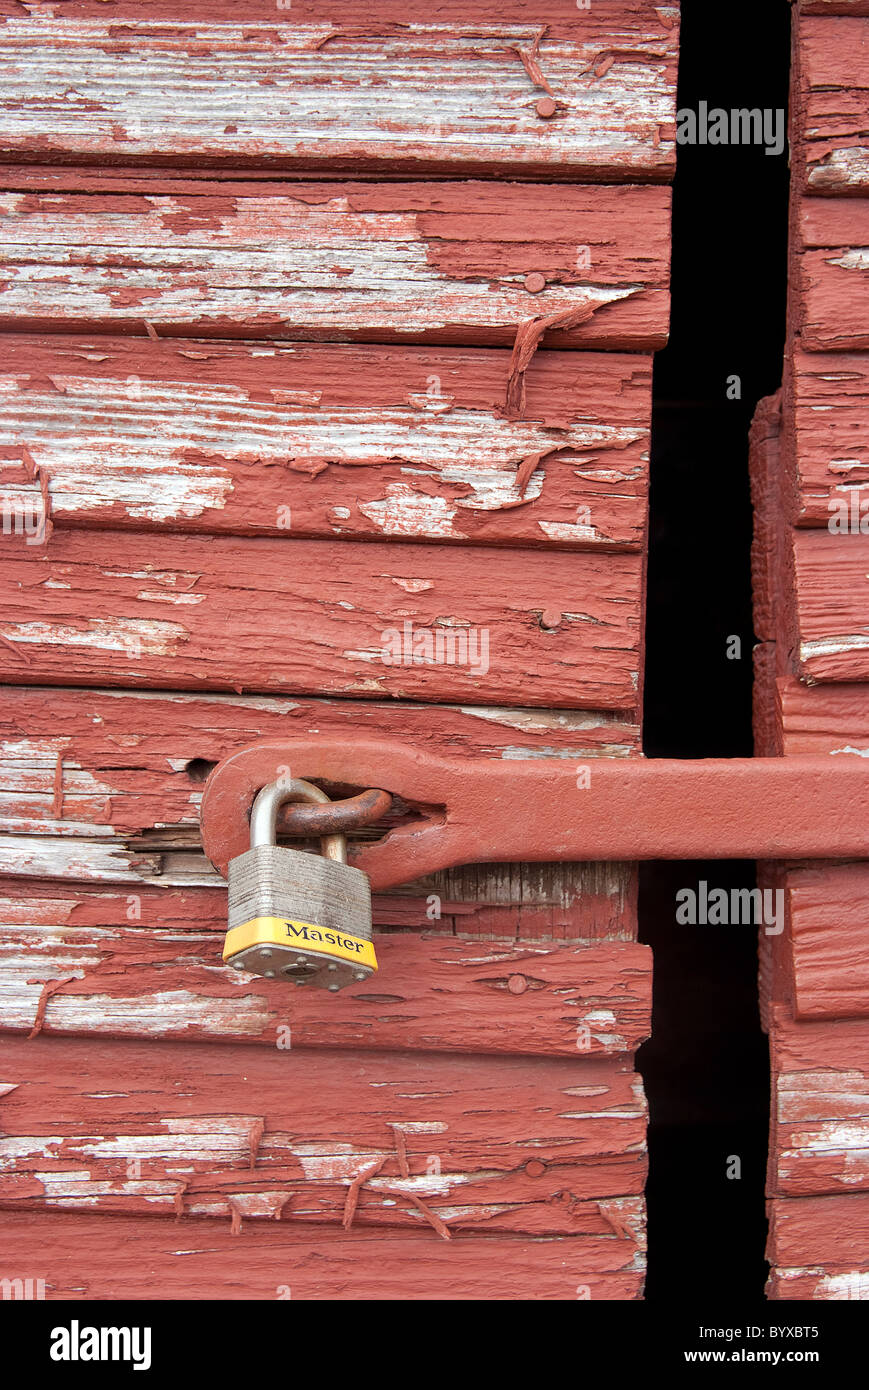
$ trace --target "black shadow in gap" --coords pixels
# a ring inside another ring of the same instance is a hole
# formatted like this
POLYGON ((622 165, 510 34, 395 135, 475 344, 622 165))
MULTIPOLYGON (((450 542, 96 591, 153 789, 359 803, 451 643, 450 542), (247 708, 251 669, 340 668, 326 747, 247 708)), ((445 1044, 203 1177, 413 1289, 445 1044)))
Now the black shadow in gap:
MULTIPOLYGON (((655 363, 644 710, 645 755, 689 758, 751 755, 751 528, 747 436, 756 401, 780 386, 785 332, 788 174, 786 154, 766 155, 763 146, 679 146, 674 200, 671 340, 655 363)), ((678 925, 675 893, 705 880, 710 887, 749 888, 755 884, 753 863, 645 864, 640 877, 640 939, 654 947, 654 1034, 638 1055, 650 1106, 649 1245, 648 1300, 762 1298, 766 1266, 764 1188, 768 1130, 769 1080, 767 1043, 759 1024, 757 997, 757 926, 678 925)), ((679 107, 788 109, 789 7, 786 0, 740 0, 711 10, 707 0, 683 0, 679 107)))

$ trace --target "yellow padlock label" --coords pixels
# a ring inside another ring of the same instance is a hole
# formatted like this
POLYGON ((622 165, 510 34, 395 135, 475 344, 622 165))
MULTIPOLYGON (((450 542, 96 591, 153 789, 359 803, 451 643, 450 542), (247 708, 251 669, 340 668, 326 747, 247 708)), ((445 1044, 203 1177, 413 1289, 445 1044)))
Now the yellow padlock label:
POLYGON ((227 931, 222 958, 226 960, 250 946, 268 944, 304 947, 309 946, 318 952, 377 969, 376 956, 372 942, 335 929, 327 929, 301 921, 272 917, 258 917, 227 931))

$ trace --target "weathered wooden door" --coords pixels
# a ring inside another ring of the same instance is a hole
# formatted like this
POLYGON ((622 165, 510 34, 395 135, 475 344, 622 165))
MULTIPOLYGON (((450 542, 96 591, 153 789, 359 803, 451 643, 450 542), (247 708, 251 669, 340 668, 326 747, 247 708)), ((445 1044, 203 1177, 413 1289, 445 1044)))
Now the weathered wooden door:
MULTIPOLYGON (((838 759, 869 755, 869 466, 866 453, 867 363, 869 324, 866 265, 867 213, 866 119, 869 108, 869 18, 864 4, 848 0, 803 0, 794 16, 791 103, 791 202, 789 327, 782 392, 761 404, 754 425, 752 483, 756 522, 754 560, 756 753, 763 755, 827 754, 838 759)), ((761 1000, 771 1044, 772 1106, 768 1179, 770 1297, 778 1299, 866 1299, 869 1295, 869 1138, 869 924, 866 907, 869 873, 865 862, 764 866, 764 883, 783 890, 787 917, 782 934, 761 937, 761 1000)))
POLYGON ((383 733, 435 751, 575 762, 639 756, 651 355, 666 339, 678 9, 632 0, 601 6, 551 0, 542 27, 527 3, 464 4, 345 7, 334 24, 318 5, 182 0, 81 1, 38 14, 2 6, 1 378, 4 515, 0 717, 4 738, 1 978, 4 1274, 41 1282, 48 1297, 637 1299, 644 1281, 645 1103, 631 1055, 649 1029, 650 952, 636 943, 635 878, 631 864, 472 865, 376 898, 378 985, 307 998, 221 965, 226 890, 199 849, 198 811, 204 778, 219 759, 262 736, 383 733))

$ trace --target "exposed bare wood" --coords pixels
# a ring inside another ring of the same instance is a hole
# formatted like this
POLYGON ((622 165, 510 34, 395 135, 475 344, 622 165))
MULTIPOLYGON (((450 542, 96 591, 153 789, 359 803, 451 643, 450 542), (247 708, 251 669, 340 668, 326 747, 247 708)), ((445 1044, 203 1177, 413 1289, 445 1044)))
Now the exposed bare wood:
MULTIPOLYGON (((142 925, 191 927, 225 918, 225 886, 203 858, 198 821, 204 775, 218 761, 259 738, 280 736, 290 725, 302 734, 395 735, 452 756, 462 751, 511 760, 532 757, 576 758, 578 767, 594 756, 621 757, 638 752, 638 728, 609 714, 358 702, 6 687, 0 690, 0 734, 4 747, 0 771, 0 862, 3 872, 33 881, 53 879, 45 894, 59 901, 75 896, 58 922, 105 925, 125 920, 127 890, 139 894, 142 925), (61 764, 62 805, 56 799, 57 765, 61 764), (122 885, 104 898, 98 885, 122 885)), ((437 895, 440 929, 500 937, 632 939, 636 933, 636 882, 630 864, 480 864, 451 870, 374 899, 376 925, 418 928, 432 923, 430 894, 437 895)))
POLYGON ((775 1200, 769 1204, 769 1233, 766 1254, 773 1266, 767 1292, 772 1299, 826 1301, 866 1300, 869 1295, 869 1194, 852 1193, 846 1196, 775 1200))
POLYGON ((834 1022, 793 1022, 786 1005, 773 1005, 770 1037, 774 1095, 768 1188, 770 1196, 803 1196, 857 1192, 869 1185, 869 1022, 864 1019, 839 1019, 834 1022))
POLYGON ((826 1268, 816 1266, 809 1268, 772 1268, 767 1285, 767 1295, 771 1300, 786 1301, 865 1301, 869 1295, 869 1273, 862 1267, 854 1268, 834 1263, 826 1268))
POLYGON ((750 459, 755 522, 752 562, 756 633, 775 651, 772 659, 757 666, 763 684, 755 699, 756 720, 765 741, 774 742, 774 720, 768 708, 775 699, 770 681, 791 669, 807 682, 869 680, 869 531, 853 530, 849 517, 842 527, 808 530, 789 526, 781 501, 788 443, 779 444, 780 419, 777 396, 762 403, 753 426, 750 459))
POLYGON ((231 183, 181 197, 0 194, 0 249, 5 267, 0 289, 0 326, 42 330, 123 329, 144 336, 148 323, 157 335, 324 339, 347 338, 509 346, 522 319, 588 305, 596 310, 577 331, 553 335, 552 345, 659 348, 666 338, 670 190, 651 188, 467 183, 435 184, 300 183, 284 194, 256 191, 235 196, 231 183), (532 276, 542 275, 546 286, 540 291, 532 276))
POLYGON ((802 351, 796 343, 786 366, 784 387, 785 459, 788 481, 793 496, 791 518, 799 525, 825 528, 847 513, 848 526, 854 510, 858 527, 863 523, 869 534, 869 445, 866 438, 869 425, 869 359, 861 353, 819 355, 802 351))
POLYGON ((795 35, 798 54, 797 81, 791 118, 799 133, 799 164, 796 172, 809 192, 840 195, 869 193, 869 157, 866 150, 866 113, 869 102, 869 25, 861 18, 835 20, 801 17, 795 35))
POLYGON ((443 15, 421 23, 383 3, 367 10, 362 31, 342 11, 337 23, 321 16, 259 11, 255 27, 244 23, 234 6, 176 6, 170 27, 151 12, 124 24, 120 6, 93 18, 57 12, 9 15, 0 35, 0 151, 24 159, 265 165, 280 169, 478 172, 593 180, 665 179, 673 174, 678 7, 622 3, 576 11, 552 33, 553 6, 516 24, 496 5, 477 6, 458 22, 443 15), (520 59, 539 43, 537 68, 529 69, 520 59), (555 95, 554 111, 537 108, 544 90, 555 95))
POLYGON ((869 349, 869 211, 862 199, 804 197, 796 210, 797 242, 792 251, 793 259, 791 310, 793 331, 800 331, 802 346, 810 351, 845 352, 869 349))
MULTIPOLYGON (((6 923, 114 927, 117 923, 186 930, 225 928, 227 886, 210 869, 198 848, 168 848, 171 836, 139 839, 137 848, 126 849, 100 841, 76 842, 76 852, 58 852, 56 839, 12 835, 0 838, 0 863, 7 878, 0 880, 6 923)), ((515 937, 525 941, 631 941, 636 939, 636 874, 628 864, 473 864, 429 876, 385 893, 373 894, 373 925, 386 931, 434 929, 443 933, 505 941, 515 937)))
POLYGON ((389 933, 375 940, 380 970, 375 982, 347 988, 323 1010, 319 997, 224 966, 220 958, 225 921, 211 919, 209 931, 155 929, 122 923, 105 928, 61 925, 69 904, 41 901, 26 921, 0 928, 0 954, 6 983, 0 1007, 0 1026, 4 1031, 31 1032, 45 981, 67 980, 52 996, 38 1032, 151 1039, 183 1038, 278 1046, 282 1029, 291 1028, 294 1047, 392 1048, 464 1052, 506 1052, 581 1057, 589 1053, 619 1054, 632 1050, 648 1033, 651 980, 649 949, 627 941, 588 944, 470 940, 435 934, 389 933))
POLYGON ((0 492, 12 526, 37 528, 46 484, 53 525, 114 526, 326 538, 357 537, 532 545, 565 548, 641 548, 645 529, 651 364, 618 354, 537 353, 528 375, 525 417, 507 420, 503 412, 509 356, 499 351, 295 345, 256 346, 221 342, 8 338, 0 382, 0 492), (520 474, 529 459, 537 460, 523 486, 520 474))
POLYGON ((869 534, 831 534, 825 531, 791 531, 790 540, 793 548, 795 585, 794 606, 790 618, 795 627, 796 652, 799 674, 812 681, 869 681, 869 534))
POLYGON ((15 1076, 17 1089, 2 1099, 3 1135, 0 1139, 0 1208, 170 1218, 227 1217, 230 1202, 243 1220, 340 1225, 348 1189, 375 1164, 378 1170, 359 1186, 352 1227, 425 1229, 415 1198, 453 1235, 463 1230, 587 1236, 644 1250, 642 1089, 636 1076, 612 1063, 432 1056, 426 1054, 374 1053, 361 1063, 357 1053, 333 1050, 310 1054, 285 1047, 251 1057, 220 1046, 106 1043, 96 1052, 90 1043, 41 1039, 4 1044, 4 1075, 15 1076))

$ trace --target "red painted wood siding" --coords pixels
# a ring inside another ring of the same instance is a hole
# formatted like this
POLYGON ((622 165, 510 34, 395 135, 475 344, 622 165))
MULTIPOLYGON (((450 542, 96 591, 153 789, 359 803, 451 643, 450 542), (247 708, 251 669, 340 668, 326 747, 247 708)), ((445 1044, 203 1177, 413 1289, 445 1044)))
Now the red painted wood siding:
MULTIPOLYGON (((860 503, 869 506, 865 449, 867 416, 863 393, 869 332, 865 252, 868 185, 855 129, 865 129, 869 106, 864 70, 869 46, 869 16, 865 4, 803 2, 795 18, 792 84, 792 173, 791 300, 783 392, 761 405, 753 429, 752 482, 756 521, 754 562, 756 650, 755 745, 758 754, 824 753, 837 758, 869 757, 869 534, 860 533, 860 503)), ((770 1040, 773 1103, 768 1167, 770 1298, 792 1300, 869 1299, 869 1245, 866 1238, 866 1194, 869 1187, 869 950, 866 908, 869 864, 761 865, 761 882, 784 892, 785 924, 782 935, 761 937, 761 1005, 770 1040)))
POLYGON ((645 1104, 632 1053, 649 1031, 650 953, 636 942, 636 876, 632 864, 467 865, 375 896, 379 977, 323 1003, 221 965, 226 889, 202 853, 197 823, 204 776, 212 764, 261 736, 383 733, 453 755, 584 760, 639 755, 651 352, 666 340, 678 7, 639 0, 579 10, 573 0, 553 0, 543 21, 529 2, 403 6, 346 6, 333 26, 306 0, 266 20, 255 1, 121 0, 32 16, 0 0, 0 331, 0 495, 9 524, 0 541, 0 1021, 7 1065, 0 1079, 0 1274, 45 1277, 47 1296, 261 1298, 640 1298, 644 1267, 645 1104), (405 625, 442 633, 486 632, 486 665, 384 663, 385 632, 405 625))
POLYGON ((407 540, 586 549, 642 549, 645 534, 651 371, 634 354, 540 352, 527 382, 525 416, 508 418, 504 408, 511 358, 506 351, 203 342, 72 338, 68 340, 7 336, 0 385, 0 489, 38 508, 46 479, 53 526, 122 527, 220 534, 407 540))

